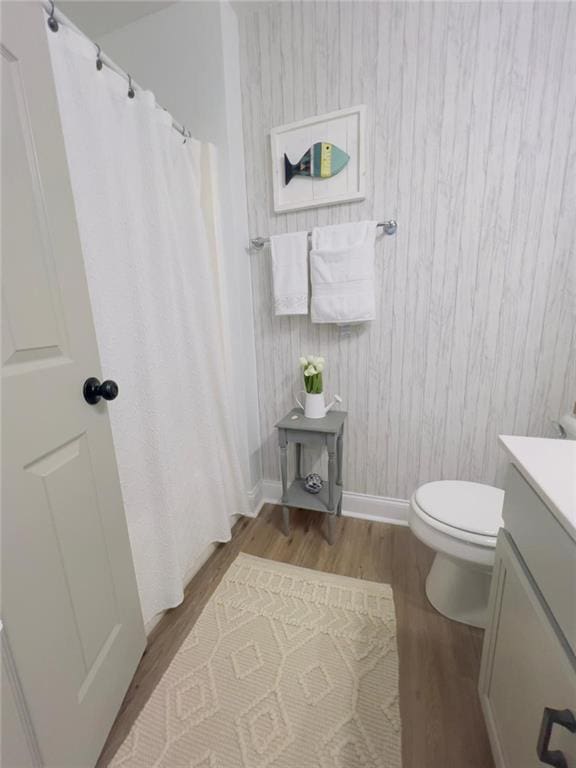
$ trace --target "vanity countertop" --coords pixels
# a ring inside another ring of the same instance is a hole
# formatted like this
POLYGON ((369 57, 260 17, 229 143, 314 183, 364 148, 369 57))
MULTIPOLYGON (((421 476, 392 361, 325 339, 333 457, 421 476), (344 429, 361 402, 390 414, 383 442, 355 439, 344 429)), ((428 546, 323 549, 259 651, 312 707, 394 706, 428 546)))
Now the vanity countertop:
POLYGON ((576 440, 501 435, 499 439, 510 455, 514 464, 536 491, 571 537, 576 541, 576 440))

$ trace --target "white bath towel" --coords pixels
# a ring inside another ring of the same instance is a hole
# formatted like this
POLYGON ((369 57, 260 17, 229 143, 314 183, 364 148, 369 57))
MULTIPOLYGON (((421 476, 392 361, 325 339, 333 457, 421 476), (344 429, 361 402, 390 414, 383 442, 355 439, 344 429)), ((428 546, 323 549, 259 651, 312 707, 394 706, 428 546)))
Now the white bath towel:
POLYGON ((314 229, 312 236, 312 248, 310 256, 310 267, 312 290, 311 317, 313 323, 329 323, 346 324, 363 322, 373 320, 375 315, 374 268, 374 253, 377 221, 365 221, 364 222, 330 226, 314 229))
POLYGON ((285 315, 308 314, 308 235, 305 231, 274 236, 270 237, 271 245, 275 315, 285 315))

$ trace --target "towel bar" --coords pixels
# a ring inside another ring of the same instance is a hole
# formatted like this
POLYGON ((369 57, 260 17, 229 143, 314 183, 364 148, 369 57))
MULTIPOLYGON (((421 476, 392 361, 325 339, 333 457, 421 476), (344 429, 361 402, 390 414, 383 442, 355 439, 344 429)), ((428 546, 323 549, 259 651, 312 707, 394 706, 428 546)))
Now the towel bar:
MULTIPOLYGON (((383 228, 384 233, 388 235, 394 235, 397 230, 397 222, 392 219, 382 222, 378 222, 377 227, 383 228)), ((250 244, 252 248, 260 249, 270 242, 270 237, 255 237, 250 240, 250 244)), ((310 237, 312 232, 307 232, 310 237)))

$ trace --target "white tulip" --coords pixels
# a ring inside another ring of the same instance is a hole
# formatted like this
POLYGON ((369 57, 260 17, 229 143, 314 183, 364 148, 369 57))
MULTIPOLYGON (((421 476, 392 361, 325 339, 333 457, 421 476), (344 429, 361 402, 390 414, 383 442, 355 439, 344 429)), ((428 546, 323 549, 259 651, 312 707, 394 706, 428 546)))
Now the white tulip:
POLYGON ((324 357, 321 356, 317 358, 317 363, 324 365, 325 361, 324 357))
POLYGON ((316 367, 317 372, 320 373, 322 372, 324 368, 324 364, 321 362, 317 362, 315 367, 316 367))
POLYGON ((314 366, 313 365, 309 365, 304 371, 304 376, 308 377, 309 376, 315 375, 317 372, 314 366))
POLYGON ((300 357, 299 359, 299 363, 302 367, 306 367, 308 363, 308 361, 306 357, 300 357))

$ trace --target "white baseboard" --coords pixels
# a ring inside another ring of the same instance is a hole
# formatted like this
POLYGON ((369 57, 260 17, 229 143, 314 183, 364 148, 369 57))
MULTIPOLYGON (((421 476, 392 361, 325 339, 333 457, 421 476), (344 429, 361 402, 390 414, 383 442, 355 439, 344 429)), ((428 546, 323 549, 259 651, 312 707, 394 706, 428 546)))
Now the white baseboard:
MULTIPOLYGON (((408 525, 409 513, 409 502, 404 500, 345 491, 343 497, 343 504, 342 515, 348 517, 400 525, 408 525)), ((279 504, 281 497, 281 481, 265 480, 261 482, 258 512, 265 503, 279 504)))
POLYGON ((257 516, 264 502, 263 497, 263 485, 262 481, 258 481, 258 482, 248 493, 248 502, 253 515, 257 516))

